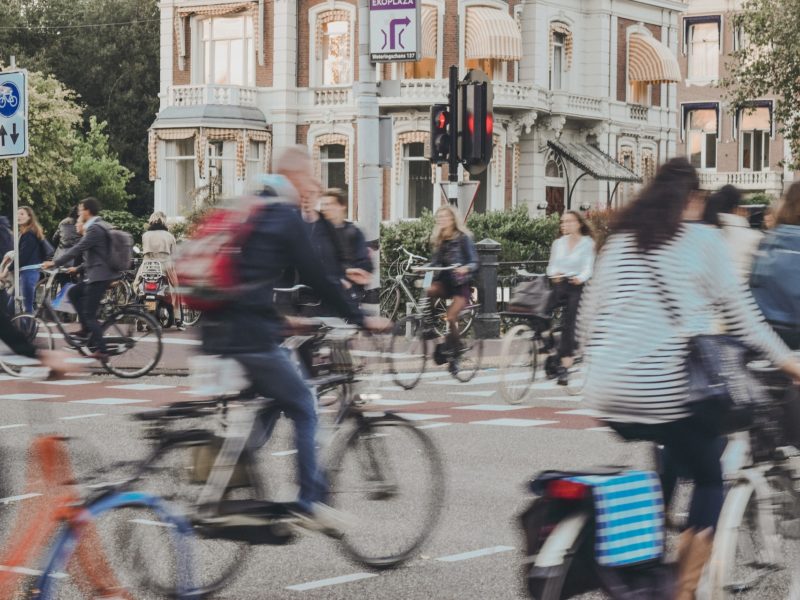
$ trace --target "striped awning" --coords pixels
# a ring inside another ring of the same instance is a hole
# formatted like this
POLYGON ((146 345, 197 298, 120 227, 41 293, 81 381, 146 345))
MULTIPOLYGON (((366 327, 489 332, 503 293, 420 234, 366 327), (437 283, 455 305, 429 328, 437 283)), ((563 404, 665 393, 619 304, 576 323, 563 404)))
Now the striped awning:
POLYGON ((438 22, 437 7, 430 5, 422 5, 422 24, 421 28, 422 46, 422 58, 437 58, 438 22))
POLYGON ((665 45, 651 36, 637 32, 630 34, 628 50, 628 81, 655 83, 670 82, 677 82, 681 80, 680 70, 675 54, 665 45))
POLYGON ((500 9, 481 6, 467 8, 466 17, 466 59, 475 59, 521 60, 522 55, 522 43, 521 32, 515 20, 506 12, 500 9))

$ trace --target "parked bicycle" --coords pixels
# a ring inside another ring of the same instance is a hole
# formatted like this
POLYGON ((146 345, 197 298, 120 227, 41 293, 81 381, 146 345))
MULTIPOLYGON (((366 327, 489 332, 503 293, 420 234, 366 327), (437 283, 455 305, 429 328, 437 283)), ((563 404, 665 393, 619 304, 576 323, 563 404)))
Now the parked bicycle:
MULTIPOLYGON (((125 378, 136 378, 145 375, 157 366, 163 351, 162 333, 159 324, 151 317, 135 306, 124 306, 114 310, 106 317, 101 326, 109 357, 101 364, 109 373, 125 378)), ((26 334, 34 345, 42 349, 51 350, 55 348, 56 333, 52 332, 54 327, 63 339, 67 347, 87 357, 94 352, 85 339, 76 337, 67 331, 59 315, 50 302, 50 291, 55 282, 56 275, 65 271, 61 269, 46 270, 47 282, 41 305, 32 313, 23 313, 15 316, 12 321, 18 329, 26 334)), ((8 374, 19 375, 20 367, 0 356, 0 365, 8 374)))
MULTIPOLYGON (((389 269, 390 274, 390 280, 383 283, 379 298, 381 315, 395 321, 400 316, 400 308, 404 300, 407 314, 421 314, 424 306, 428 300, 424 292, 430 285, 430 280, 426 285, 417 267, 428 263, 429 259, 414 254, 401 247, 404 256, 397 259, 389 269), (414 293, 415 288, 421 288, 418 299, 414 293)), ((447 330, 446 314, 450 302, 437 297, 433 302, 431 308, 433 316, 434 328, 439 336, 443 336, 447 330)), ((478 306, 473 297, 470 302, 462 312, 458 322, 459 332, 464 335, 472 326, 478 306)))
MULTIPOLYGON (((770 367, 755 363, 750 365, 771 391, 771 402, 757 408, 750 431, 731 436, 722 461, 726 486, 726 495, 716 529, 711 557, 706 566, 706 576, 699 589, 712 600, 773 597, 786 599, 791 590, 797 592, 797 582, 792 580, 800 559, 800 494, 798 490, 798 450, 784 440, 786 382, 770 367)), ((668 597, 674 573, 661 557, 634 566, 622 567, 602 566, 600 554, 612 546, 598 543, 596 533, 601 513, 608 516, 609 506, 597 513, 594 503, 593 486, 609 478, 626 476, 632 472, 614 468, 568 472, 543 472, 529 486, 539 496, 521 518, 527 546, 526 583, 530 596, 542 600, 560 600, 601 588, 612 597, 620 597, 624 590, 648 590, 648 598, 668 597)), ((663 530, 663 505, 649 503, 653 526, 648 529, 651 538, 663 530)), ((643 496, 637 520, 646 514, 643 496)), ((630 484, 626 498, 631 501, 630 484)))
MULTIPOLYGON (((239 570, 254 545, 283 545, 293 540, 299 522, 292 514, 293 503, 278 502, 269 492, 278 486, 265 468, 269 459, 264 450, 282 410, 273 400, 252 398, 245 373, 235 360, 210 357, 198 369, 209 383, 198 388, 198 392, 214 397, 210 400, 179 402, 158 410, 138 414, 134 417, 145 425, 145 436, 155 444, 146 460, 132 466, 131 482, 143 489, 156 489, 188 513, 194 532, 193 555, 198 566, 199 590, 209 594, 222 588, 239 570)), ((356 561, 375 569, 392 568, 410 559, 430 535, 439 518, 444 495, 444 473, 438 449, 428 435, 403 418, 368 405, 369 398, 351 392, 357 379, 352 358, 342 345, 336 372, 310 379, 309 384, 321 388, 342 386, 326 466, 330 489, 328 502, 349 517, 342 530, 336 533, 346 554, 356 561)), ((314 321, 299 333, 298 354, 313 354, 334 329, 323 321, 314 321)), ((136 550, 144 559, 140 567, 155 591, 163 591, 172 582, 161 580, 147 560, 147 547, 136 550)))

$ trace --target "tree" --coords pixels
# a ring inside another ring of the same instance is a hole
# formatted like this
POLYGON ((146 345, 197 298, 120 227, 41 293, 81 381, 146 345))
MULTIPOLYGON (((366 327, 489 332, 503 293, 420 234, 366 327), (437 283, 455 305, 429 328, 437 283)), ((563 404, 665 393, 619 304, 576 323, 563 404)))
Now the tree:
POLYGON ((733 16, 734 27, 744 34, 739 38, 747 41, 741 48, 731 53, 732 61, 728 64, 729 74, 722 82, 734 110, 747 107, 749 101, 769 95, 777 96, 773 117, 780 125, 779 130, 788 141, 792 157, 787 159, 793 169, 800 169, 800 113, 796 110, 800 96, 800 35, 800 0, 743 0, 741 10, 733 16))

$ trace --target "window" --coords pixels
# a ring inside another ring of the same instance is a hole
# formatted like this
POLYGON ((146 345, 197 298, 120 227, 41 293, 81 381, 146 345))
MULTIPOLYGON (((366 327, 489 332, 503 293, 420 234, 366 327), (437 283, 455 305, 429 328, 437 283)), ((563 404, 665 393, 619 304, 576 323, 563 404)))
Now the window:
POLYGON ((203 63, 204 83, 211 84, 249 86, 255 85, 255 59, 253 25, 251 17, 232 17, 207 18, 200 21, 201 35, 201 56, 203 63))
POLYGON ((740 169, 750 171, 760 171, 769 169, 769 147, 771 127, 770 111, 768 107, 759 107, 755 108, 745 109, 739 112, 740 124, 740 169))
POLYGON ((630 102, 634 104, 645 106, 651 106, 651 95, 652 87, 650 83, 642 81, 635 81, 630 83, 630 102))
POLYGON ((688 65, 688 79, 698 81, 711 81, 718 80, 720 56, 720 27, 718 21, 709 22, 693 23, 688 26, 687 41, 688 65))
POLYGON ((166 162, 166 181, 170 182, 171 188, 167 195, 175 199, 175 214, 185 215, 191 212, 195 207, 194 193, 196 187, 194 173, 195 169, 194 138, 166 142, 165 154, 166 162))
POLYGON ((265 143, 251 140, 248 142, 246 166, 247 190, 254 190, 259 187, 258 178, 264 171, 265 143))
POLYGON ((656 154, 654 150, 650 149, 644 149, 642 153, 641 166, 641 174, 644 184, 649 183, 654 177, 657 169, 656 160, 656 154))
POLYGON ((508 62, 495 59, 468 59, 466 62, 467 69, 480 69, 485 73, 490 80, 505 81, 507 78, 507 68, 508 62))
POLYGON ((716 169, 717 116, 717 111, 713 109, 695 109, 687 112, 686 138, 687 155, 693 167, 700 169, 716 169))
POLYGON ((559 90, 563 88, 564 71, 565 61, 565 52, 566 34, 558 32, 552 32, 552 52, 550 68, 550 90, 559 90))
POLYGON ((322 57, 322 85, 346 85, 351 83, 350 37, 349 32, 350 25, 348 21, 339 20, 327 22, 322 25, 321 41, 322 45, 321 53, 322 57))
POLYGON ((321 176, 323 188, 339 188, 347 191, 346 164, 346 157, 345 146, 341 144, 323 145, 320 149, 321 176))
POLYGON ((749 39, 747 34, 743 27, 740 25, 735 27, 733 34, 733 41, 734 51, 739 51, 745 49, 749 46, 749 39))
POLYGON ((433 211, 433 184, 431 180, 431 165, 424 155, 424 143, 420 142, 405 144, 403 157, 405 165, 406 179, 406 195, 407 217, 412 218, 420 217, 424 210, 433 211))

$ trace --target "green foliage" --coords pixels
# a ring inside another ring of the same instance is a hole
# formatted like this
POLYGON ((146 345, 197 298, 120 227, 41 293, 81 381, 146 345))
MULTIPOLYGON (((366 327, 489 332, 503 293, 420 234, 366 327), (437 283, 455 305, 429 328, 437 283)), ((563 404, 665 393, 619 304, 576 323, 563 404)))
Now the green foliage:
POLYGON ((131 234, 136 242, 140 241, 142 236, 148 225, 146 218, 136 216, 129 211, 121 210, 102 210, 101 217, 106 221, 115 227, 131 234))
POLYGON ((733 16, 734 27, 740 27, 748 41, 747 45, 731 54, 731 61, 727 66, 730 74, 721 83, 727 90, 728 99, 734 110, 747 106, 749 101, 771 95, 777 96, 774 112, 774 117, 781 126, 780 130, 789 142, 794 170, 800 167, 800 116, 797 112, 797 100, 800 96, 800 37, 797 33, 800 29, 800 0, 743 0, 741 10, 733 16))
POLYGON ((134 197, 126 191, 126 185, 133 175, 129 170, 120 164, 114 152, 110 149, 108 137, 104 132, 107 126, 105 122, 98 123, 96 117, 92 115, 86 137, 80 140, 74 151, 72 170, 79 182, 73 193, 78 199, 90 196, 96 197, 106 209, 117 211, 126 209, 128 200, 134 197))
POLYGON ((380 231, 381 265, 381 279, 385 276, 393 262, 405 256, 400 249, 404 248, 414 254, 426 257, 430 255, 430 237, 434 224, 433 214, 426 210, 419 219, 403 221, 390 224, 381 224, 380 231))
POLYGON ((764 192, 758 192, 748 197, 744 198, 741 204, 744 205, 769 205, 773 204, 775 200, 774 196, 771 195, 764 192))

